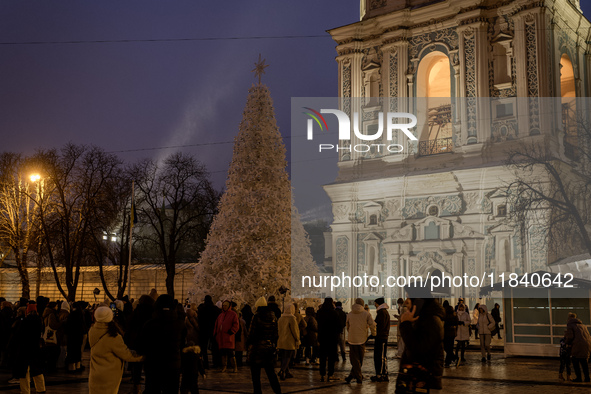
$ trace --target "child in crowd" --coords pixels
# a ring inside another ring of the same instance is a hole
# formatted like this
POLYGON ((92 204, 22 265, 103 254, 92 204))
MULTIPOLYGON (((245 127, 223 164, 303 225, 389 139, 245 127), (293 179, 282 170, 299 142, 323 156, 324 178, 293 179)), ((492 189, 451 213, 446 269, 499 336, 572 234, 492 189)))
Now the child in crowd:
POLYGON ((564 370, 566 366, 566 381, 570 381, 571 371, 571 346, 567 344, 566 335, 560 341, 560 346, 559 355, 560 359, 559 374, 559 380, 564 381, 565 379, 563 375, 564 370))

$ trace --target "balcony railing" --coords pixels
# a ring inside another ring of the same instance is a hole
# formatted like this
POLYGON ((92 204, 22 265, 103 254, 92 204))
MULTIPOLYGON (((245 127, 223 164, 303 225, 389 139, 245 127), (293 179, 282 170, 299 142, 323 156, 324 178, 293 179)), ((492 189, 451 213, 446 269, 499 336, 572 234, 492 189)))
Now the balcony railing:
POLYGON ((452 153, 453 149, 452 136, 447 138, 443 138, 423 141, 419 141, 419 156, 425 156, 441 154, 448 153, 452 153))

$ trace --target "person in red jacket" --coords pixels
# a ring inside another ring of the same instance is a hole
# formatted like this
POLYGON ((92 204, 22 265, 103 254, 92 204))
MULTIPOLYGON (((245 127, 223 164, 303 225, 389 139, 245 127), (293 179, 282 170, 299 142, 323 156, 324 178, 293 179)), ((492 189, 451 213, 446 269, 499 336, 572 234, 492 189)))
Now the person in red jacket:
POLYGON ((235 342, 235 335, 239 329, 239 322, 238 315, 230 309, 230 301, 224 301, 222 305, 222 313, 217 318, 215 324, 214 333, 222 358, 222 372, 226 372, 228 361, 229 359, 232 372, 237 372, 237 366, 234 354, 235 342))

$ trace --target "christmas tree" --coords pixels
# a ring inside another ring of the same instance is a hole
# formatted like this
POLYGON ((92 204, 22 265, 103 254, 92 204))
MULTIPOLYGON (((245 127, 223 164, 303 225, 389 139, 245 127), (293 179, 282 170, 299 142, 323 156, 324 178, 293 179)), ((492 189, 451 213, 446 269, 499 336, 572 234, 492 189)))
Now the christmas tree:
POLYGON ((291 256, 292 260, 291 269, 292 280, 291 285, 291 293, 292 297, 301 298, 313 298, 317 296, 315 289, 302 287, 302 276, 313 276, 319 273, 318 267, 314 261, 310 249, 311 242, 300 219, 299 213, 294 203, 293 194, 292 194, 291 217, 291 256))
POLYGON ((232 299, 237 302, 251 302, 266 294, 277 294, 277 289, 282 286, 290 287, 291 266, 291 234, 290 183, 286 169, 286 150, 277 126, 271 97, 268 88, 260 82, 260 78, 266 66, 259 59, 256 70, 259 78, 259 83, 250 89, 238 134, 235 138, 233 154, 226 184, 226 190, 220 201, 218 213, 214 219, 195 276, 195 286, 192 292, 196 301, 201 301, 207 293, 215 299, 232 299))

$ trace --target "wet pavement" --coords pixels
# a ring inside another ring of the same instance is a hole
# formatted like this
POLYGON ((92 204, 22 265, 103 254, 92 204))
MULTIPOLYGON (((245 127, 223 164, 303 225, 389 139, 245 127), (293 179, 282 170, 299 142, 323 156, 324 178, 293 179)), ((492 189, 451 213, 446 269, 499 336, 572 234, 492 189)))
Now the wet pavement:
MULTIPOLYGON (((591 383, 559 382, 558 377, 559 360, 547 358, 507 357, 500 351, 493 352, 491 361, 482 364, 479 351, 473 350, 466 353, 467 364, 445 369, 443 379, 443 390, 432 393, 465 393, 469 392, 498 393, 517 393, 521 394, 534 393, 591 393, 591 383)), ((394 357, 395 349, 389 349, 388 367, 390 382, 372 383, 368 378, 374 374, 373 365, 373 353, 370 347, 364 358, 363 373, 366 379, 361 385, 354 382, 347 384, 343 380, 348 374, 350 367, 348 362, 337 362, 335 375, 342 380, 335 382, 321 382, 317 365, 298 364, 292 371, 294 377, 281 382, 282 393, 357 393, 364 394, 394 392, 399 360, 394 357)), ((208 370, 207 379, 199 379, 200 391, 204 393, 252 393, 252 388, 248 366, 242 366, 237 373, 222 373, 216 370, 208 370)), ((85 351, 83 360, 86 370, 77 374, 60 373, 46 376, 47 393, 88 393, 88 380, 89 352, 85 351)), ((9 393, 19 393, 18 384, 11 385, 6 383, 10 376, 3 368, 0 372, 0 390, 9 393)), ((124 377, 119 393, 131 393, 132 386, 128 377, 124 377)), ((265 375, 262 371, 263 393, 272 393, 265 375)))

